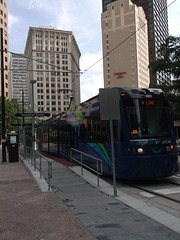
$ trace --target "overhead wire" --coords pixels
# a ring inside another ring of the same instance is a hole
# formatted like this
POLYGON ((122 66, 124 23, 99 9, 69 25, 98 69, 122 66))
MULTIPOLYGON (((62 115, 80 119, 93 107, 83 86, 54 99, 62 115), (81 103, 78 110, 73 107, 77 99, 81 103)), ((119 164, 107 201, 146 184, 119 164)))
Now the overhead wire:
MULTIPOLYGON (((132 33, 117 45, 113 48, 106 54, 103 56, 89 67, 83 71, 82 71, 81 75, 82 75, 88 71, 101 61, 106 57, 120 46, 129 39, 141 29, 146 25, 149 23, 147 22, 145 23, 135 31, 132 33)), ((169 4, 160 11, 159 10, 159 14, 163 12, 166 9, 176 2, 176 0, 175 0, 169 4)), ((76 77, 71 83, 77 79, 76 77)), ((153 19, 152 17, 151 19, 153 19)))
POLYGON ((56 68, 61 69, 66 72, 75 73, 77 73, 73 71, 68 69, 62 69, 64 68, 50 63, 45 62, 41 60, 29 57, 24 54, 23 55, 18 53, 6 50, 4 51, 8 52, 13 55, 16 55, 22 58, 26 58, 26 59, 34 61, 45 64, 46 65, 51 66, 56 68))
MULTIPOLYGON (((70 84, 74 82, 75 80, 88 71, 101 61, 110 54, 114 51, 125 42, 129 39, 135 34, 142 28, 149 23, 147 22, 145 23, 135 31, 132 33, 117 45, 113 48, 106 54, 99 59, 86 69, 82 71, 76 72, 73 71, 68 69, 62 69, 64 68, 53 64, 52 64, 42 61, 38 59, 36 59, 23 55, 24 58, 41 63, 45 64, 46 65, 52 66, 56 68, 61 69, 65 72, 68 72, 74 74, 74 73, 79 75, 78 76, 74 78, 70 84)), ((160 11, 159 10, 159 14, 176 2, 176 0, 174 0, 170 3, 160 11)), ((22 56, 22 54, 19 54, 15 52, 5 50, 11 54, 12 54, 23 57, 22 56)), ((31 70, 34 71, 40 71, 45 72, 44 70, 31 70)), ((58 72, 56 71, 51 71, 54 72, 58 72)), ((31 71, 30 69, 29 71, 31 71)))
MULTIPOLYGON (((115 50, 125 42, 129 39, 135 34, 142 28, 149 23, 147 22, 145 23, 139 28, 131 34, 116 46, 110 50, 110 51, 97 61, 84 71, 85 72, 87 72, 89 70, 102 60, 111 53, 115 50)), ((161 10, 160 12, 159 10, 159 14, 169 7, 177 1, 175 0, 172 2, 161 10)))

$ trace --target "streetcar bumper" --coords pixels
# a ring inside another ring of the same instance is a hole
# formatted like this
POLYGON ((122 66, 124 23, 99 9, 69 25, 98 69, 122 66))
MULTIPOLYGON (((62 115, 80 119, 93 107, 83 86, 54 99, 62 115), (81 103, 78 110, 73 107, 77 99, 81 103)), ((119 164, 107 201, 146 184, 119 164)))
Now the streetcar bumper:
POLYGON ((170 176, 174 174, 178 171, 178 164, 177 155, 173 154, 173 155, 144 156, 124 157, 123 157, 118 161, 116 171, 117 169, 117 177, 121 178, 138 179, 156 178, 160 178, 170 176))

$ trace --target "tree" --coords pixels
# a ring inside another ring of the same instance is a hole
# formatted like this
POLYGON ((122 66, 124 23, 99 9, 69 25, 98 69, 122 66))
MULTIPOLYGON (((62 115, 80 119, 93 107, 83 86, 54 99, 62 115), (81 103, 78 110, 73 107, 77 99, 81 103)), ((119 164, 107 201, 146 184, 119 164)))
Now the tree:
POLYGON ((166 40, 164 44, 161 45, 158 51, 158 59, 150 63, 149 68, 155 73, 159 71, 164 71, 164 72, 172 74, 174 78, 179 79, 180 75, 180 37, 169 36, 166 40))
POLYGON ((158 85, 158 88, 161 88, 166 94, 171 104, 174 120, 179 120, 180 118, 180 80, 174 80, 169 84, 162 84, 158 85))
MULTIPOLYGON (((10 133, 12 131, 16 131, 17 133, 18 129, 18 128, 14 126, 10 125, 13 123, 17 123, 17 118, 15 116, 16 112, 17 114, 18 103, 16 99, 12 99, 12 100, 5 98, 5 123, 6 133, 10 133)), ((2 136, 2 114, 0 111, 0 136, 2 136)), ((0 107, 1 109, 1 104, 2 100, 1 102, 1 96, 0 99, 0 107)))
POLYGON ((176 120, 180 119, 180 37, 169 36, 166 40, 164 44, 162 44, 158 51, 158 59, 150 63, 149 67, 154 73, 162 71, 171 74, 173 80, 169 83, 165 82, 157 86, 153 86, 156 87, 161 88, 166 94, 171 104, 174 118, 174 120, 176 120))

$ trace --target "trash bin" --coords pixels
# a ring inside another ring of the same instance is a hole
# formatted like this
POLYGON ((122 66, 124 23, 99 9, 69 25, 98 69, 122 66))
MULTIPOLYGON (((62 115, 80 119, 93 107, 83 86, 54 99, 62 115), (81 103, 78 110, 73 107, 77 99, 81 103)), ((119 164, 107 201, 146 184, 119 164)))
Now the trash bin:
POLYGON ((18 134, 16 133, 9 133, 7 134, 8 142, 8 150, 9 162, 17 162, 19 161, 18 150, 18 134))

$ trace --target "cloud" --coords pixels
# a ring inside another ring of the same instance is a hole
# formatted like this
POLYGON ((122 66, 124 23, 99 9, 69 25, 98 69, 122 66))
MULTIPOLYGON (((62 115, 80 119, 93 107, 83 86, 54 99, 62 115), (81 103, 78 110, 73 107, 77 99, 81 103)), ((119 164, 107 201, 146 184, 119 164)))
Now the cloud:
POLYGON ((178 15, 174 15, 171 17, 169 17, 169 30, 170 28, 169 34, 175 36, 180 36, 180 26, 179 28, 180 16, 178 15))
POLYGON ((32 0, 30 0, 29 5, 29 9, 34 9, 35 5, 34 7, 34 1, 32 0))
POLYGON ((167 3, 169 7, 168 8, 168 15, 169 31, 170 35, 176 36, 180 36, 180 30, 179 26, 180 18, 180 2, 176 0, 177 1, 167 0, 167 3))
POLYGON ((80 64, 82 72, 83 71, 87 70, 90 71, 95 71, 97 72, 102 71, 103 66, 101 65, 103 65, 102 54, 101 52, 95 53, 85 52, 85 53, 81 58, 80 64))
POLYGON ((14 24, 16 24, 20 22, 20 18, 17 17, 12 15, 10 12, 8 15, 8 27, 10 32, 14 24))
POLYGON ((91 53, 87 52, 82 56, 81 61, 81 69, 85 71, 83 75, 81 75, 81 101, 84 101, 98 94, 99 92, 99 88, 103 88, 104 87, 103 76, 103 69, 102 64, 103 66, 103 61, 101 60, 102 56, 101 52, 95 53, 91 53))
POLYGON ((86 77, 85 75, 81 77, 81 102, 85 101, 90 98, 98 94, 99 92, 99 88, 103 88, 104 87, 103 78, 103 74, 101 73, 97 74, 93 74, 89 77, 86 77))
MULTIPOLYGON (((36 17, 39 21, 42 15, 42 21, 47 21, 44 23, 48 26, 50 25, 59 29, 72 31, 78 43, 78 45, 82 54, 80 66, 82 70, 89 69, 81 77, 81 97, 82 101, 83 101, 99 93, 99 88, 103 87, 103 61, 99 59, 103 58, 102 57, 101 48, 102 39, 101 41, 101 20, 102 2, 95 0, 50 0, 13 0, 13 4, 19 5, 19 9, 24 13, 23 19, 27 26, 30 24, 35 23, 36 17), (33 19, 28 18, 31 15, 33 19)), ((37 23, 37 25, 43 25, 43 23, 37 23)))
POLYGON ((51 2, 48 0, 26 0, 24 1, 20 0, 16 0, 21 6, 23 5, 27 9, 34 11, 40 11, 44 13, 48 18, 53 20, 47 24, 62 30, 66 30, 73 31, 74 35, 77 40, 80 47, 88 46, 89 43, 96 40, 97 38, 101 38, 101 28, 100 24, 101 10, 101 1, 93 0, 67 0, 63 1, 51 0, 51 2), (99 24, 99 28, 97 28, 97 24, 99 24))

